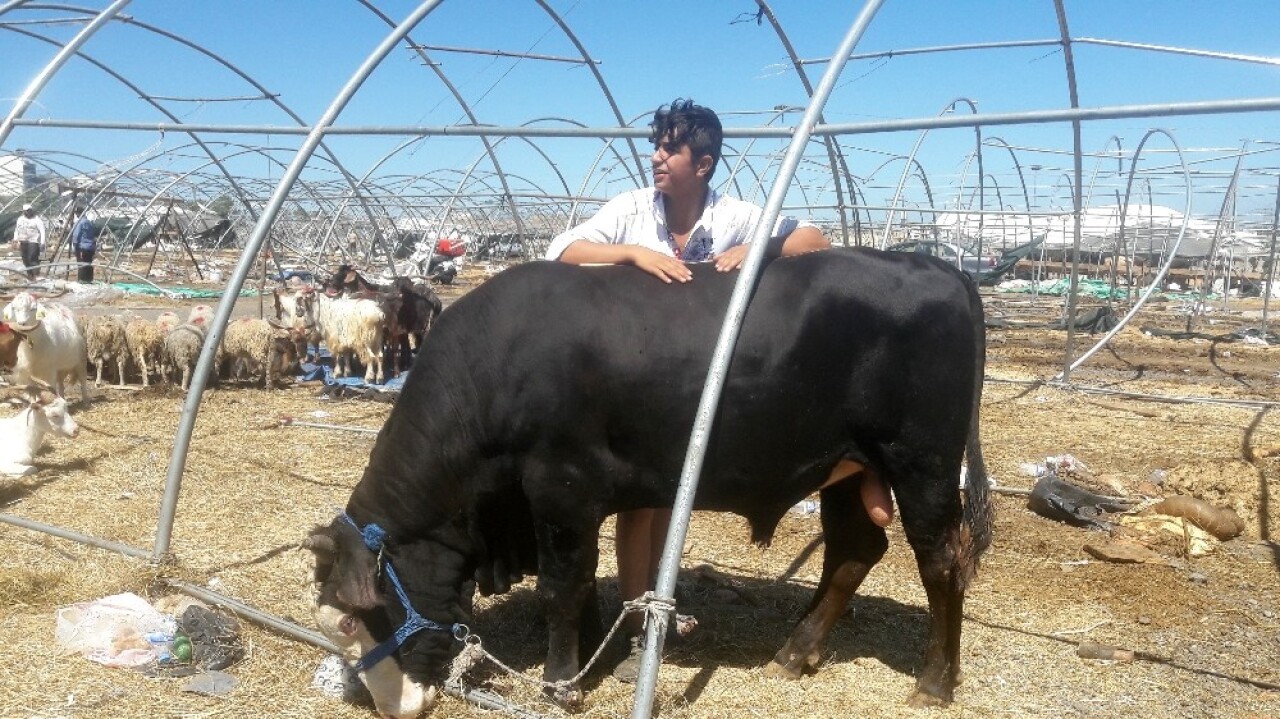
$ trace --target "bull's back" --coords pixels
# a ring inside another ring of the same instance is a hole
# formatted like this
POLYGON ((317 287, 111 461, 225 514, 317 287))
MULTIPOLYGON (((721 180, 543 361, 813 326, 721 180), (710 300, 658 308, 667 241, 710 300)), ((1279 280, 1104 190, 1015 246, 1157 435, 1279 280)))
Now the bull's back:
MULTIPOLYGON (((490 445, 517 449, 549 443, 587 447, 605 434, 627 461, 660 463, 663 472, 680 462, 738 272, 718 273, 708 264, 695 265, 693 282, 668 285, 630 266, 579 267, 555 262, 535 262, 506 270, 452 305, 439 317, 430 342, 404 389, 401 404, 463 412, 490 445)), ((753 438, 723 447, 750 456, 773 453, 785 435, 813 434, 812 448, 848 431, 843 415, 865 415, 863 431, 898 425, 912 398, 939 392, 972 391, 974 326, 969 303, 970 285, 959 272, 927 257, 862 250, 833 250, 774 261, 765 267, 746 315, 725 387, 716 435, 753 438)), ((949 431, 964 429, 963 415, 949 431)))

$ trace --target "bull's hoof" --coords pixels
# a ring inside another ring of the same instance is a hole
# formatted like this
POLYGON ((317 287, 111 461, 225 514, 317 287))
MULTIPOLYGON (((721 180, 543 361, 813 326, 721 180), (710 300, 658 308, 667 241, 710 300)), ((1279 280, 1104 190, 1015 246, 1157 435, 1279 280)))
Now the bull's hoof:
POLYGON ((918 686, 908 699, 907 703, 908 707, 917 708, 944 707, 952 703, 951 691, 945 692, 946 696, 940 696, 930 692, 918 686))
POLYGON ((546 690, 549 697, 559 706, 566 711, 573 712, 577 712, 581 710, 583 706, 584 696, 582 689, 576 685, 568 687, 562 686, 546 690))
POLYGON ((807 672, 815 672, 819 659, 817 651, 804 656, 780 653, 771 662, 765 666, 764 673, 766 677, 794 680, 799 679, 807 672))

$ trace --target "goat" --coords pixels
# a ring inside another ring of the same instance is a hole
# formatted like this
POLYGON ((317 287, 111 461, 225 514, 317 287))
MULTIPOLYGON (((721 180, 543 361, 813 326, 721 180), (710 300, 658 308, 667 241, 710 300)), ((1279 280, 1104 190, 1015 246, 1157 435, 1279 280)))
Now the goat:
POLYGON ((382 383, 384 379, 382 355, 385 314, 377 301, 364 299, 331 298, 327 294, 317 296, 316 318, 326 345, 334 357, 336 377, 347 377, 350 373, 351 353, 355 354, 366 369, 364 378, 366 383, 382 383))
POLYGON ((39 381, 51 386, 59 397, 65 397, 64 379, 80 382, 81 402, 90 401, 87 379, 87 356, 84 338, 71 311, 62 304, 45 302, 26 292, 21 292, 3 309, 2 320, 23 340, 18 347, 13 375, 14 383, 24 385, 39 381))
POLYGON ((78 434, 80 428, 70 414, 65 400, 46 389, 36 390, 29 386, 26 398, 11 400, 23 406, 17 414, 0 420, 0 474, 15 476, 25 476, 35 472, 34 457, 47 434, 74 439, 78 434))
POLYGON ((316 292, 310 287, 303 287, 295 292, 291 292, 282 288, 276 288, 273 292, 276 319, 282 326, 290 328, 291 332, 297 339, 297 354, 302 361, 311 361, 314 357, 309 350, 314 343, 318 351, 322 338, 316 319, 316 292))

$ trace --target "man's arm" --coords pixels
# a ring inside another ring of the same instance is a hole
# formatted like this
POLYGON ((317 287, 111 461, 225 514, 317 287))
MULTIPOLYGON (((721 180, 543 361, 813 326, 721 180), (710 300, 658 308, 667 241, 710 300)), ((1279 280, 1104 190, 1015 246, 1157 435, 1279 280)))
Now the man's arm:
POLYGON ((829 249, 832 245, 824 236, 819 228, 811 226, 801 226, 796 229, 783 241, 780 256, 791 256, 819 250, 829 249))
POLYGON ((638 245, 608 244, 583 240, 576 240, 569 245, 558 258, 559 261, 577 265, 588 264, 630 264, 655 276, 667 283, 678 282, 686 282, 692 279, 692 273, 684 263, 677 259, 638 245))
MULTIPOLYGON (((814 251, 829 249, 831 244, 817 227, 809 226, 799 226, 782 240, 780 249, 774 249, 778 240, 774 238, 768 241, 770 246, 766 248, 766 258, 776 252, 778 256, 792 256, 814 251)), ((738 269, 745 261, 750 245, 738 245, 715 257, 715 266, 718 271, 725 272, 738 269)))

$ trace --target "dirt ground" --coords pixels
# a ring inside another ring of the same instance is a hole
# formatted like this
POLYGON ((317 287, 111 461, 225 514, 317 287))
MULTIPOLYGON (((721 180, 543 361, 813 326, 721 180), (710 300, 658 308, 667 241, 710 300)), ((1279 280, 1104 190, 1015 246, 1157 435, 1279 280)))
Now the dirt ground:
MULTIPOLYGON (((1043 382, 1063 370, 1065 331, 1044 327, 1060 314, 1061 299, 985 294, 988 315, 1009 325, 990 329, 988 361, 981 431, 989 470, 1000 488, 1029 488, 1035 480, 1022 466, 1069 454, 1086 467, 1093 485, 1136 497, 1163 475, 1158 494, 1183 492, 1237 510, 1248 530, 1198 559, 1171 553, 1160 563, 1118 564, 1096 560, 1083 547, 1106 542, 1109 534, 1043 518, 1026 509, 1026 496, 998 493, 995 542, 967 599, 962 658, 965 678, 952 707, 922 710, 905 708, 926 639, 926 605, 912 556, 896 523, 890 529, 891 547, 832 634, 820 672, 795 682, 767 679, 761 669, 785 639, 817 580, 820 556, 818 516, 790 513, 767 550, 748 545, 745 523, 730 515, 695 514, 679 586, 680 611, 696 614, 700 628, 683 641, 669 643, 658 687, 659 715, 673 719, 723 717, 1211 717, 1251 719, 1280 716, 1280 547, 1270 541, 1280 529, 1274 498, 1280 490, 1280 385, 1280 349, 1231 340, 1147 336, 1140 325, 1186 330, 1186 317, 1173 305, 1153 307, 1072 375, 1074 390, 1043 382), (1133 662, 1081 659, 1076 647, 1087 640, 1136 651, 1133 662)), ((331 699, 309 685, 324 652, 250 623, 242 627, 247 658, 226 670, 239 684, 224 697, 183 693, 183 679, 149 677, 64 654, 54 640, 54 612, 60 607, 126 591, 157 598, 170 578, 208 587, 310 627, 307 555, 295 548, 311 526, 330 520, 358 481, 373 435, 281 423, 281 419, 377 429, 391 405, 354 399, 325 399, 314 385, 270 391, 227 385, 206 395, 183 477, 169 563, 156 564, 0 523, 0 717, 371 717, 373 710, 331 699)), ((6 513, 150 551, 183 397, 174 389, 103 389, 75 412, 84 429, 79 439, 50 441, 34 476, 0 482, 0 503, 6 513)), ((502 597, 482 601, 473 627, 492 652, 518 670, 539 673, 545 632, 531 582, 502 597)), ((629 716, 632 690, 601 671, 589 679, 584 716, 629 716)), ((473 674, 473 681, 535 713, 564 715, 526 684, 484 667, 473 674)), ((1241 302, 1229 312, 1213 312, 1195 330, 1214 336, 1256 324, 1259 305, 1241 302)), ((617 614, 610 522, 601 537, 604 615, 617 614)), ((443 698, 434 717, 493 716, 454 697, 443 698)), ((168 306, 170 301, 132 298, 117 303, 129 311, 168 306)), ((1098 337, 1076 337, 1077 356, 1098 337)), ((473 274, 446 299, 483 279, 473 274)))

